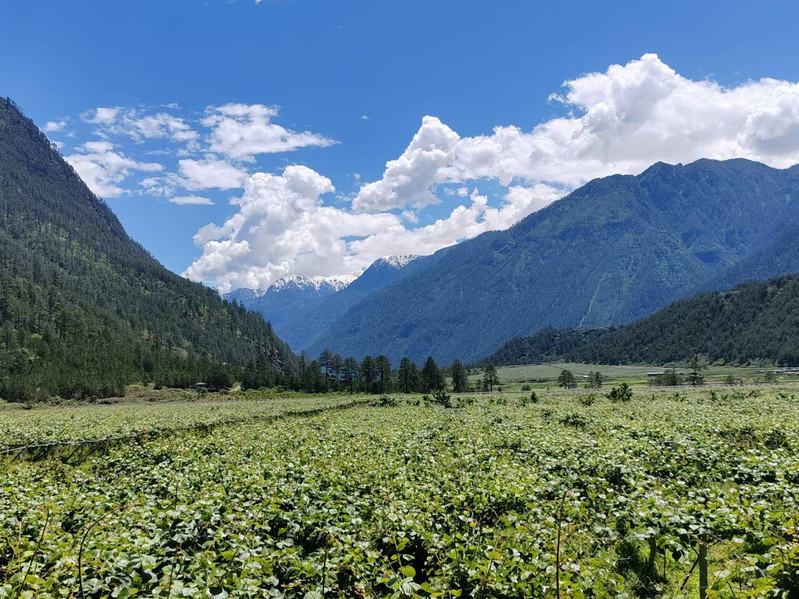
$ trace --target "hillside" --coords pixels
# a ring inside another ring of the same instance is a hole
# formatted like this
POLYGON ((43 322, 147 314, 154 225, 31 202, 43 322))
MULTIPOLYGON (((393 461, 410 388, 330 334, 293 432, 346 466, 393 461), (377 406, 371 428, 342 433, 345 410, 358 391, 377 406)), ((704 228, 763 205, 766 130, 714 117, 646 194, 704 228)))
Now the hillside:
POLYGON ((379 258, 354 281, 332 277, 319 277, 311 278, 295 276, 278 280, 267 291, 239 289, 223 296, 231 301, 235 299, 249 309, 259 312, 271 323, 276 333, 296 351, 302 350, 327 329, 331 323, 342 316, 353 306, 373 292, 393 282, 420 267, 421 263, 416 256, 403 255, 379 258))
POLYGON ((223 382, 234 376, 271 383, 289 378, 296 358, 261 316, 224 302, 215 291, 169 272, 128 236, 108 206, 95 197, 34 124, 24 116, 10 100, 1 99, 0 108, 0 399, 28 399, 54 395, 69 397, 100 396, 119 393, 126 382, 151 381, 166 385, 189 385, 199 380, 223 382))
POLYGON ((515 364, 566 361, 609 364, 664 364, 683 360, 693 352, 705 353, 712 362, 723 361, 729 364, 765 363, 784 365, 799 365, 799 276, 786 276, 765 281, 741 284, 732 291, 704 293, 692 298, 676 302, 639 321, 612 329, 568 330, 545 329, 530 337, 513 339, 482 361, 486 363, 515 364))
POLYGON ((781 170, 741 159, 725 161, 702 160, 688 165, 656 164, 638 176, 614 176, 595 180, 504 231, 486 233, 439 252, 424 268, 370 295, 337 320, 309 349, 312 354, 325 348, 355 356, 384 353, 394 360, 406 355, 418 361, 430 354, 444 364, 456 359, 477 361, 512 337, 529 335, 545 327, 593 328, 629 322, 703 289, 721 288, 756 276, 764 278, 792 272, 799 258, 799 250, 791 233, 799 224, 799 167, 781 170))

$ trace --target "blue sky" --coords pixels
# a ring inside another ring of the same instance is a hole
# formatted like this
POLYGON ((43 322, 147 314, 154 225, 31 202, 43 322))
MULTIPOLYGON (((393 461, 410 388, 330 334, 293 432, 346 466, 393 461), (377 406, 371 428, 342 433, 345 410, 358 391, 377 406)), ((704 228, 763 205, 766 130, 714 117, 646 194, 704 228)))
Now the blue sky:
POLYGON ((316 0, 144 1, 130 2, 7 2, 0 6, 0 93, 11 97, 57 143, 96 192, 104 196, 130 233, 168 267, 220 288, 265 286, 280 276, 351 274, 386 253, 425 253, 488 229, 506 227, 590 178, 616 172, 637 173, 652 162, 745 156, 782 167, 799 161, 799 64, 799 11, 794 3, 705 2, 538 3, 517 1, 337 2, 316 0))

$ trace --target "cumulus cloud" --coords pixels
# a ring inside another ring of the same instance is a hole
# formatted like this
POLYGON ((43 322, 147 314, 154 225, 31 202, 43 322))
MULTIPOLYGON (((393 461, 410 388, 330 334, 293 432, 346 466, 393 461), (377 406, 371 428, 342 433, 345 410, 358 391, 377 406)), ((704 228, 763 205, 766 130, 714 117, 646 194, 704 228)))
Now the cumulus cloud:
POLYGON ((324 204, 321 195, 335 191, 331 181, 308 167, 291 165, 280 175, 257 173, 246 182, 243 198, 235 201, 239 211, 220 226, 208 225, 199 230, 194 239, 203 249, 202 255, 183 273, 190 278, 214 285, 224 292, 239 287, 266 288, 276 279, 289 274, 318 275, 334 275, 358 273, 379 257, 394 254, 430 253, 461 240, 494 228, 505 228, 558 197, 560 191, 542 184, 529 188, 511 187, 499 208, 488 206, 488 198, 473 191, 470 206, 457 206, 450 215, 429 225, 410 229, 403 222, 416 223, 413 213, 358 213, 324 204))
POLYGON ((436 116, 426 116, 401 155, 388 161, 380 179, 363 183, 352 164, 349 177, 358 187, 357 192, 334 195, 333 181, 307 167, 295 165, 278 174, 254 173, 257 155, 334 145, 335 141, 312 131, 295 131, 276 123, 279 109, 265 105, 233 103, 206 108, 199 118, 181 117, 164 112, 166 108, 98 108, 82 116, 107 140, 169 140, 175 166, 162 174, 160 165, 133 159, 108 141, 86 144, 68 158, 96 192, 111 198, 124 192, 122 181, 136 171, 155 171, 138 182, 140 189, 179 204, 209 204, 215 190, 243 190, 241 197, 231 200, 235 213, 222 223, 203 226, 193 238, 203 253, 184 273, 226 291, 234 287, 264 288, 278 277, 293 274, 312 276, 358 273, 378 257, 394 254, 426 254, 489 230, 506 228, 592 178, 615 173, 638 173, 657 161, 688 162, 704 157, 722 159, 741 156, 785 168, 799 158, 799 84, 770 78, 725 87, 711 80, 691 80, 677 73, 652 53, 633 61, 566 81, 561 90, 548 99, 556 116, 528 130, 511 125, 499 126, 484 134, 462 136, 436 116))
POLYGON ((435 117, 425 117, 418 132, 400 158, 388 162, 382 179, 364 185, 353 200, 353 210, 371 212, 435 202, 432 191, 437 184, 463 182, 485 178, 495 180, 506 186, 516 180, 524 182, 550 182, 571 189, 593 178, 614 173, 638 173, 656 161, 689 162, 703 157, 720 159, 745 157, 783 168, 794 164, 799 156, 799 84, 767 78, 726 88, 710 80, 695 81, 681 76, 653 54, 645 54, 641 59, 609 67, 605 73, 592 73, 564 82, 564 93, 551 95, 550 100, 563 105, 571 115, 546 121, 527 133, 516 126, 497 126, 492 134, 463 138, 435 117))
POLYGON ((57 132, 61 131, 65 128, 67 124, 67 120, 63 120, 59 121, 48 121, 45 125, 44 130, 46 133, 57 132))
POLYGON ((201 123, 211 129, 210 140, 210 150, 236 159, 248 159, 259 154, 293 151, 299 148, 312 146, 323 147, 333 145, 335 141, 321 135, 307 131, 301 132, 292 131, 272 122, 279 112, 277 108, 258 104, 251 105, 238 103, 232 103, 222 106, 208 108, 206 116, 201 123))
POLYGON ((120 110, 118 107, 99 107, 91 111, 85 113, 81 116, 86 122, 103 125, 109 125, 115 121, 120 110))
POLYGON ((202 160, 186 159, 180 160, 178 170, 181 176, 179 180, 180 185, 186 189, 191 190, 208 189, 212 188, 225 189, 241 188, 248 175, 247 171, 225 161, 209 157, 202 160))
POLYGON ((114 144, 106 141, 91 141, 79 146, 76 153, 65 157, 83 180, 96 195, 107 198, 116 197, 126 193, 125 189, 118 185, 135 171, 154 172, 163 170, 163 165, 156 163, 139 162, 115 150, 114 144))
MULTIPOLYGON (((264 287, 283 274, 329 275, 356 272, 378 257, 389 254, 428 253, 489 230, 504 229, 590 179, 615 173, 639 173, 656 161, 688 162, 705 157, 720 159, 746 157, 784 168, 799 158, 799 84, 766 78, 727 88, 711 80, 691 80, 680 75, 651 53, 637 60, 566 81, 561 93, 550 96, 549 101, 566 114, 541 123, 528 132, 516 126, 499 126, 487 135, 461 136, 435 116, 426 116, 402 155, 387 162, 382 178, 362 185, 352 199, 350 210, 325 206, 318 195, 333 190, 329 180, 306 168, 304 178, 326 182, 305 191, 286 192, 295 173, 288 170, 282 175, 256 175, 248 181, 238 212, 220 227, 208 225, 194 239, 204 253, 185 273, 225 289, 237 286, 264 287), (420 215, 441 201, 458 204, 433 223, 420 226, 420 215), (474 188, 482 179, 504 188, 498 206, 474 188)), ((212 114, 207 124, 215 127, 232 118, 231 130, 214 140, 218 152, 245 158, 258 147, 237 133, 240 119, 257 120, 265 127, 276 112, 268 107, 229 106, 212 114)))

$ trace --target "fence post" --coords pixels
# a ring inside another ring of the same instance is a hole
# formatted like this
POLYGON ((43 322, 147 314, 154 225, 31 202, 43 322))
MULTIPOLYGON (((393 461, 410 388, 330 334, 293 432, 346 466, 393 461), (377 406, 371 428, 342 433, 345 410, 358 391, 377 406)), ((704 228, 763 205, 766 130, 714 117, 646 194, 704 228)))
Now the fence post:
POLYGON ((700 599, 706 599, 708 584, 708 573, 707 550, 707 545, 702 541, 699 542, 699 555, 698 559, 699 573, 699 595, 700 599))

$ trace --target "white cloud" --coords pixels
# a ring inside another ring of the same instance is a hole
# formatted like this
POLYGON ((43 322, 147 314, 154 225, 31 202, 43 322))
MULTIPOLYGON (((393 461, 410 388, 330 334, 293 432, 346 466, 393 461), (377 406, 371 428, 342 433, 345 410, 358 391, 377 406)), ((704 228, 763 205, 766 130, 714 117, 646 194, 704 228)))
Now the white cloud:
POLYGON ((551 119, 526 132, 515 126, 496 127, 491 135, 461 137, 435 117, 425 117, 413 141, 399 158, 388 163, 382 179, 364 185, 353 200, 353 210, 373 211, 414 206, 434 201, 432 191, 437 184, 464 182, 483 178, 494 179, 506 186, 515 180, 530 182, 552 182, 569 189, 581 185, 590 179, 614 173, 638 173, 656 161, 689 162, 703 157, 721 159, 741 157, 762 161, 776 167, 787 167, 799 161, 799 84, 772 79, 762 79, 727 88, 708 80, 696 81, 682 77, 652 53, 623 65, 613 65, 605 73, 592 73, 564 82, 565 94, 550 96, 575 115, 551 119))
POLYGON ((111 142, 103 141, 90 141, 79 147, 77 153, 65 157, 83 180, 96 195, 108 198, 121 196, 127 191, 118 185, 135 171, 154 172, 163 170, 163 165, 156 163, 147 163, 134 160, 115 150, 115 146, 111 142))
POLYGON ((82 117, 86 122, 102 125, 110 125, 115 121, 120 110, 118 107, 110 108, 112 107, 99 107, 91 111, 83 114, 82 117))
POLYGON ((278 108, 257 104, 252 105, 237 103, 232 103, 217 107, 208 107, 206 116, 202 122, 205 126, 211 128, 210 141, 210 150, 238 160, 247 160, 259 154, 293 151, 299 148, 312 146, 323 147, 334 145, 335 141, 315 133, 306 131, 298 133, 271 122, 278 114, 278 108))
POLYGON ((488 206, 488 198, 473 191, 470 206, 457 206, 449 216, 426 226, 410 229, 404 223, 416 224, 416 215, 407 211, 400 216, 392 213, 357 213, 323 204, 320 195, 335 191, 329 179, 304 166, 290 166, 280 175, 257 173, 247 181, 243 198, 236 201, 239 211, 220 226, 206 225, 195 236, 195 243, 203 248, 203 254, 183 273, 188 277, 214 285, 224 291, 237 287, 266 288, 276 279, 289 274, 332 275, 360 272, 379 257, 394 254, 431 253, 465 238, 496 228, 505 228, 558 197, 560 191, 542 184, 531 188, 511 187, 499 208, 488 206))
MULTIPOLYGON (((799 159, 799 84, 771 79, 751 81, 732 87, 682 77, 651 53, 637 60, 565 81, 562 92, 549 98, 558 115, 527 131, 509 124, 484 135, 462 136, 435 116, 427 116, 401 156, 387 162, 381 179, 361 185, 358 193, 324 198, 335 191, 331 180, 305 166, 289 166, 281 174, 251 173, 256 155, 335 144, 333 140, 313 132, 291 130, 275 123, 279 110, 265 105, 233 103, 207 109, 200 121, 168 114, 158 109, 99 108, 83 116, 105 139, 160 139, 178 160, 173 171, 143 178, 139 188, 178 203, 210 204, 206 190, 244 190, 242 197, 231 200, 236 212, 221 224, 206 224, 193 238, 203 253, 184 274, 226 290, 237 286, 264 288, 277 278, 291 274, 326 276, 357 273, 381 255, 428 253, 489 230, 505 229, 590 179, 614 173, 638 173, 656 161, 687 162, 704 157, 721 159, 742 156, 784 168, 799 159), (477 191, 492 188, 491 198, 477 191), (430 223, 431 212, 441 217, 430 223)), ((111 197, 125 192, 122 181, 136 171, 159 172, 161 165, 133 160, 108 140, 85 143, 69 160, 97 193, 111 197)), ((350 170, 349 177, 358 183, 360 176, 350 170)))
POLYGON ((81 115, 86 122, 98 125, 97 133, 105 137, 125 135, 137 141, 148 139, 170 139, 174 141, 187 143, 193 150, 199 147, 197 143, 199 135, 184 119, 164 112, 148 114, 144 108, 123 108, 119 107, 109 108, 100 107, 81 115))
POLYGON ((248 176, 246 171, 225 161, 209 157, 202 160, 186 159, 180 160, 178 170, 181 176, 180 185, 186 189, 193 190, 214 188, 223 189, 241 188, 248 176))
POLYGON ((45 124, 44 131, 47 133, 58 132, 64 129, 67 124, 67 120, 62 120, 60 121, 49 121, 45 124))
POLYGON ((213 205, 213 202, 209 199, 204 197, 196 196, 177 196, 169 199, 169 202, 180 205, 213 205))
POLYGON ((135 139, 147 139, 170 138, 177 141, 190 141, 195 140, 200 136, 183 119, 164 113, 142 116, 136 113, 126 113, 121 128, 135 139))
POLYGON ((459 138, 457 134, 435 117, 425 116, 422 125, 403 154, 395 160, 388 162, 382 179, 362 186, 352 204, 355 211, 372 212, 409 206, 420 208, 430 204, 438 203, 438 198, 430 189, 433 184, 437 182, 439 171, 447 165, 452 150, 459 138))

